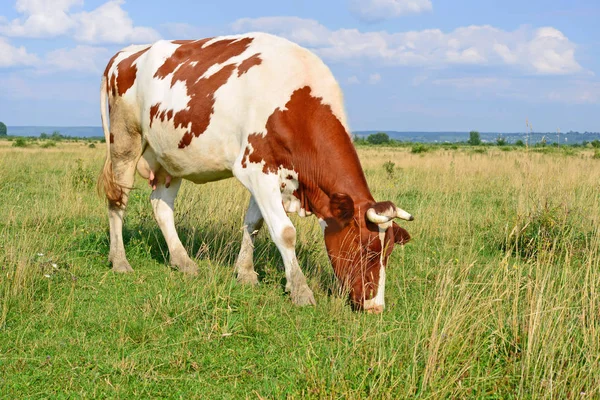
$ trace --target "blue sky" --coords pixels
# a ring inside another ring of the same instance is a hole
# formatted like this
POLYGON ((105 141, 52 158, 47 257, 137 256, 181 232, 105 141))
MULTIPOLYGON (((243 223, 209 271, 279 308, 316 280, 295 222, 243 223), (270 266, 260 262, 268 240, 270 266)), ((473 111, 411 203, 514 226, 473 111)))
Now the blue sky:
POLYGON ((527 118, 536 131, 600 131, 600 14, 600 3, 596 0, 530 0, 526 2, 511 0, 330 0, 246 1, 230 0, 211 3, 186 0, 159 2, 136 0, 5 0, 0 3, 0 120, 9 125, 82 126, 99 126, 99 85, 101 72, 112 54, 131 43, 146 43, 162 38, 196 38, 249 31, 265 31, 285 36, 317 52, 331 68, 343 89, 351 126, 353 130, 448 131, 524 131, 527 118))

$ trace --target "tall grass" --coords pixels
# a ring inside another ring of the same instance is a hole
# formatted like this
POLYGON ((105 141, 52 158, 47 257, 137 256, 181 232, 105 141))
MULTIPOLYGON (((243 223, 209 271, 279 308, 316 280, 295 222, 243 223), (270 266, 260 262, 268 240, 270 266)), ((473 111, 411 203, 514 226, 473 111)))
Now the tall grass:
POLYGON ((600 396, 600 320, 598 315, 600 278, 600 172, 590 151, 568 155, 489 149, 484 153, 444 150, 412 154, 410 149, 372 148, 359 149, 372 191, 378 200, 391 200, 417 217, 414 223, 404 225, 414 238, 408 246, 396 249, 390 261, 386 294, 387 310, 380 316, 353 313, 337 291, 316 220, 293 218, 298 230, 298 256, 319 304, 314 308, 295 308, 285 294, 281 259, 264 230, 256 242, 256 263, 262 283, 255 289, 236 285, 232 270, 239 246, 247 194, 234 179, 200 187, 185 183, 177 200, 177 224, 184 245, 201 266, 199 277, 190 279, 169 270, 167 248, 152 217, 147 183, 138 180, 130 201, 125 228, 126 250, 136 273, 126 276, 112 274, 107 266, 108 239, 105 207, 85 181, 100 168, 104 150, 62 143, 55 148, 12 148, 0 141, 0 393, 10 398, 49 397, 70 393, 77 397, 151 397, 358 398, 575 398, 600 396), (394 162, 393 175, 383 166, 394 162))

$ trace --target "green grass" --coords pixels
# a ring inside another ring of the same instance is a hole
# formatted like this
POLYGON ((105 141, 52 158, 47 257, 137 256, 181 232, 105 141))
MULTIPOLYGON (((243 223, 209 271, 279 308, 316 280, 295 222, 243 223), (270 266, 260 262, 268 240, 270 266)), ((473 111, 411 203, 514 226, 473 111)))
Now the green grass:
POLYGON ((114 275, 107 264, 108 228, 105 205, 96 197, 91 179, 101 167, 104 145, 94 149, 79 144, 58 143, 56 148, 11 148, 9 142, 0 143, 0 396, 7 398, 90 397, 297 398, 572 398, 600 396, 600 234, 600 172, 589 150, 564 157, 562 152, 538 153, 522 149, 506 152, 491 148, 484 152, 442 150, 412 155, 410 148, 366 148, 359 150, 370 185, 378 200, 391 200, 417 217, 415 222, 404 225, 414 237, 406 248, 396 248, 389 264, 385 312, 378 316, 352 312, 335 284, 316 219, 292 218, 298 229, 298 256, 319 304, 313 308, 295 308, 285 294, 280 256, 264 230, 257 240, 255 257, 261 283, 256 289, 237 285, 233 273, 248 196, 234 179, 200 187, 185 182, 177 202, 177 226, 184 244, 200 266, 200 276, 190 279, 167 268, 168 250, 152 215, 147 182, 138 181, 131 197, 124 234, 129 259, 136 272, 130 275, 114 275), (394 163, 392 175, 383 165, 394 163))

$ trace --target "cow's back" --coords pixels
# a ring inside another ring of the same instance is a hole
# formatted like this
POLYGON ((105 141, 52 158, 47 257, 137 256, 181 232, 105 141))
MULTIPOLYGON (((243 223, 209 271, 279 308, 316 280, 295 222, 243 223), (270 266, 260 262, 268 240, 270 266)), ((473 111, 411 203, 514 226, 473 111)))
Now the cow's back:
POLYGON ((314 96, 322 98, 323 103, 330 105, 334 114, 346 125, 341 92, 332 74, 320 59, 308 50, 279 37, 261 33, 227 36, 191 41, 160 41, 150 46, 132 46, 120 52, 107 68, 107 79, 109 83, 109 94, 119 97, 135 114, 145 141, 158 160, 171 174, 185 177, 200 182, 226 177, 235 162, 239 162, 247 144, 249 135, 266 132, 266 123, 275 110, 284 108, 295 90, 309 86, 314 96))

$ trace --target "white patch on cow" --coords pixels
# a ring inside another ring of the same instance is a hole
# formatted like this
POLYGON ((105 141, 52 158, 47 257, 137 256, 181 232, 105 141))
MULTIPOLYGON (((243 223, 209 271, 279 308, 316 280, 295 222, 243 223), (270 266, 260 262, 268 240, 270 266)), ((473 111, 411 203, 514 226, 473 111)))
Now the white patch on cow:
POLYGON ((328 226, 327 222, 324 220, 320 218, 319 219, 318 221, 320 226, 321 226, 322 232, 324 235, 325 230, 328 226))
POLYGON ((385 292, 385 283, 386 273, 384 264, 385 246, 385 236, 387 229, 392 226, 392 222, 382 224, 378 225, 379 233, 379 239, 381 243, 380 266, 378 286, 377 292, 375 297, 370 300, 366 300, 364 304, 364 310, 377 309, 382 312, 385 307, 385 300, 384 296, 385 292))

